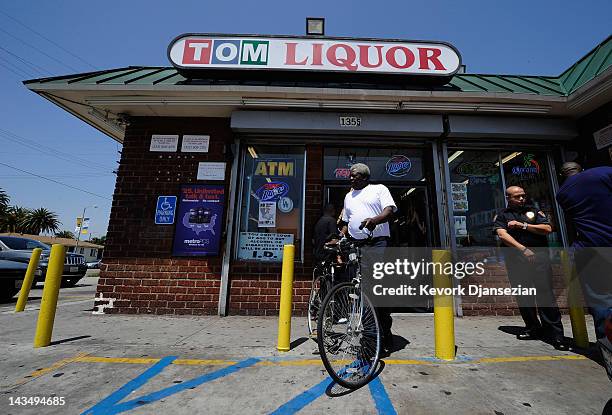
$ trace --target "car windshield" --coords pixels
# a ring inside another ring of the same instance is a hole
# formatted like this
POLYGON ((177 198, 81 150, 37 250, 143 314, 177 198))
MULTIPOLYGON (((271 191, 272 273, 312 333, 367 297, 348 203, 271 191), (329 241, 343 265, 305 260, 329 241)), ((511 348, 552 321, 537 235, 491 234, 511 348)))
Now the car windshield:
POLYGON ((1 241, 7 246, 11 249, 20 250, 32 250, 36 248, 40 248, 44 250, 50 250, 50 247, 47 245, 38 241, 24 238, 8 237, 0 237, 0 241, 1 241))

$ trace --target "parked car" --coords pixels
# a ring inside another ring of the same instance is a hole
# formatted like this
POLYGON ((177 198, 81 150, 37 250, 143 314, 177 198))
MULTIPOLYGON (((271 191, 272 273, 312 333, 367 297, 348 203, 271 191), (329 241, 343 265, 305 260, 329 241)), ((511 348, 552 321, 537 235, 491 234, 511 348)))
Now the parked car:
POLYGON ((27 269, 27 264, 20 262, 5 260, 0 260, 0 302, 4 302, 10 300, 19 291, 27 269))
POLYGON ((86 264, 88 269, 100 269, 100 266, 101 260, 95 260, 97 261, 87 262, 86 264))
MULTIPOLYGON (((38 248, 42 249, 39 266, 35 273, 33 284, 39 282, 43 282, 46 274, 51 248, 50 246, 35 240, 27 238, 10 236, 0 236, 0 259, 28 263, 33 249, 38 248)), ((87 269, 84 256, 72 253, 66 253, 62 278, 62 285, 68 287, 72 287, 81 279, 85 276, 87 269)))

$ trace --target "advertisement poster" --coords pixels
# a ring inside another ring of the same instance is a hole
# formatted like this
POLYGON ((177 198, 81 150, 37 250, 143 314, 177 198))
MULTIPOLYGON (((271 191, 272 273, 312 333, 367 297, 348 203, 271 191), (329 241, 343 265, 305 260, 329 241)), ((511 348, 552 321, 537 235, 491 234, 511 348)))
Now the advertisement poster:
POLYGON ((176 228, 173 245, 173 256, 214 256, 219 254, 225 198, 224 185, 183 185, 180 190, 179 201, 176 218, 176 228))
POLYGON ((454 216, 455 232, 456 236, 467 236, 467 225, 466 216, 454 216))
POLYGON ((454 211, 464 212, 468 210, 467 183, 451 183, 451 198, 453 206, 454 211))
POLYGON ((293 234, 271 233, 249 232, 240 232, 238 258, 245 260, 254 260, 276 262, 282 262, 284 244, 293 244, 294 240, 293 234))
POLYGON ((276 227, 276 202, 259 202, 259 210, 258 227, 276 227))

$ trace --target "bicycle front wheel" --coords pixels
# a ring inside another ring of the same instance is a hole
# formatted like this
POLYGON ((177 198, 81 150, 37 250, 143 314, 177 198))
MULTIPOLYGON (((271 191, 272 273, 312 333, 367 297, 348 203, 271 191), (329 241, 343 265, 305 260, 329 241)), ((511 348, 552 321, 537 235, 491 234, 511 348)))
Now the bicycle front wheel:
POLYGON ((373 376, 377 368, 380 356, 381 335, 379 322, 373 306, 368 299, 355 284, 346 282, 338 285, 331 290, 324 299, 319 315, 317 329, 317 338, 320 355, 326 369, 335 382, 349 389, 356 389, 366 384, 373 376))

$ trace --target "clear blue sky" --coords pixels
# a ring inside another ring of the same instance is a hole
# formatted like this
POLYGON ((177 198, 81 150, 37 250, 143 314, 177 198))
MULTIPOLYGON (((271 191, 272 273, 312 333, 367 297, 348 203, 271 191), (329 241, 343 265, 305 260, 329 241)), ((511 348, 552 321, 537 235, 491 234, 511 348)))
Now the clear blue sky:
POLYGON ((612 1, 462 1, 320 1, 173 1, 111 0, 96 4, 80 1, 38 1, 0 2, 0 162, 14 166, 104 196, 98 197, 30 176, 0 165, 0 187, 8 191, 12 204, 30 208, 45 207, 59 214, 63 229, 74 230, 75 219, 85 206, 97 205, 98 209, 89 208, 86 216, 91 216, 93 237, 106 234, 115 177, 111 172, 117 165, 119 146, 111 139, 25 88, 20 81, 46 76, 68 74, 133 65, 170 65, 166 57, 166 48, 173 37, 186 32, 281 34, 304 35, 306 16, 326 17, 326 35, 336 36, 442 40, 454 44, 460 52, 469 72, 535 75, 557 75, 607 37, 611 31, 612 1), (25 140, 41 151, 17 143, 25 140), (53 147, 63 159, 58 158, 46 147, 53 147), (22 22, 27 28, 7 16, 22 22))

